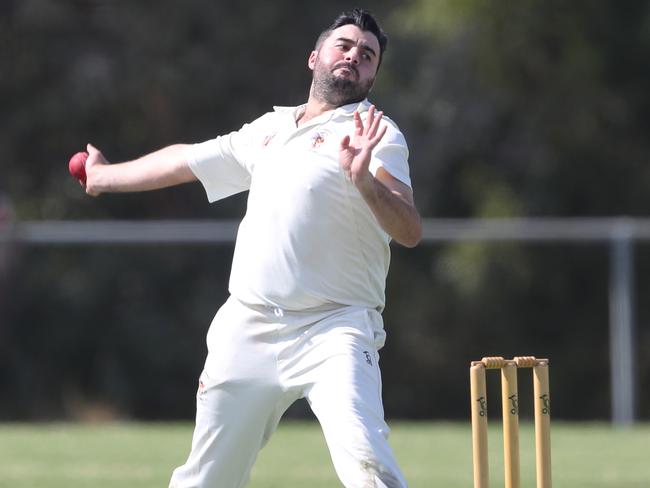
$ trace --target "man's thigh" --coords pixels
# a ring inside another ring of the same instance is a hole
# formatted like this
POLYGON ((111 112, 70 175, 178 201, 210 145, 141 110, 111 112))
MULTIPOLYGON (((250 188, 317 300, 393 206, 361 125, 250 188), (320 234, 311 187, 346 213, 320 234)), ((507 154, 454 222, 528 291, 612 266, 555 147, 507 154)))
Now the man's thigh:
POLYGON ((349 313, 335 318, 335 322, 314 343, 319 351, 310 351, 314 360, 314 369, 310 373, 311 382, 306 391, 306 396, 322 427, 338 476, 346 487, 405 487, 406 483, 400 471, 388 441, 389 428, 384 420, 381 379, 378 362, 379 356, 375 346, 375 336, 371 321, 373 312, 353 310, 349 313))
POLYGON ((237 488, 245 485, 258 452, 275 429, 282 414, 296 398, 287 394, 278 382, 275 367, 275 353, 268 337, 274 337, 276 327, 257 312, 230 301, 218 311, 208 336, 209 354, 199 381, 196 402, 196 422, 191 452, 186 463, 173 472, 170 488, 210 487, 237 488))

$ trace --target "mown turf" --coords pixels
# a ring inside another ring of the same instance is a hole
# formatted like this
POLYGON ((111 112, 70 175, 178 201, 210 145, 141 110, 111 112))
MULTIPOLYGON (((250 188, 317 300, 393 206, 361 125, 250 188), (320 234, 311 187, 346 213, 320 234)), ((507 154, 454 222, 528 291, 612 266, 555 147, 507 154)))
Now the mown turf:
MULTIPOLYGON (((0 488, 70 488, 81 487, 106 488, 166 488, 172 468, 183 462, 189 448, 192 426, 188 424, 163 424, 118 423, 99 425, 61 424, 0 424, 0 488)), ((552 433, 554 486, 572 488, 648 488, 650 484, 650 458, 647 453, 650 442, 650 425, 645 424, 624 430, 614 430, 605 424, 570 424, 555 422, 552 433)), ((391 443, 412 488, 454 487, 471 487, 471 454, 469 426, 464 423, 392 423, 391 443)), ((267 447, 261 453, 252 475, 251 488, 329 488, 339 486, 318 425, 311 423, 286 422, 282 424, 267 447)), ((531 425, 523 425, 521 434, 522 458, 522 487, 534 487, 534 457, 531 425)), ((502 485, 500 431, 495 426, 491 432, 491 463, 494 486, 502 485)))

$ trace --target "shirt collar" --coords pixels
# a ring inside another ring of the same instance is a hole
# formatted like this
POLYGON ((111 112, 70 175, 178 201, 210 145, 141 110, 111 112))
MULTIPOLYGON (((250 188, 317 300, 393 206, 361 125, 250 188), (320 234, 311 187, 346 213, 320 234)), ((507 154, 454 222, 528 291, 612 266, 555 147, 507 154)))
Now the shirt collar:
POLYGON ((356 110, 360 113, 366 112, 371 105, 367 98, 362 101, 344 105, 335 109, 334 114, 337 115, 343 115, 352 116, 356 110))
POLYGON ((305 110, 306 104, 304 104, 297 106, 273 106, 274 111, 279 113, 288 115, 292 116, 294 120, 297 119, 298 115, 302 113, 305 110))
MULTIPOLYGON (((360 113, 366 112, 371 105, 367 98, 362 101, 344 105, 337 108, 331 112, 331 117, 339 116, 350 117, 357 111, 360 113)), ((273 106, 274 111, 293 116, 294 122, 305 109, 306 103, 298 106, 273 106)))

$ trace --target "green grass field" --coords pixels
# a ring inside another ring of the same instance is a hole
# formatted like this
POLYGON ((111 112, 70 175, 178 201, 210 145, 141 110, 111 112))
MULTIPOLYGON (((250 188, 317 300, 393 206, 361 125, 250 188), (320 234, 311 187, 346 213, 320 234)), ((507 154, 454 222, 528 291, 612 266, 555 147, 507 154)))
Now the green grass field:
MULTIPOLYGON (((0 488, 125 488, 166 488, 172 468, 183 463, 189 448, 192 426, 188 424, 166 424, 117 423, 96 425, 68 424, 0 424, 0 488)), ((572 424, 555 422, 552 427, 553 465, 554 486, 572 488, 648 488, 650 484, 650 425, 644 424, 627 430, 614 430, 605 424, 572 424)), ((469 426, 465 424, 394 422, 392 426, 391 443, 412 488, 454 487, 471 487, 471 451, 469 426)), ((319 427, 315 423, 284 422, 260 456, 252 474, 251 488, 319 488, 340 486, 330 462, 319 427)), ((534 455, 532 426, 525 424, 521 431, 522 487, 534 487, 534 455)), ((502 459, 500 430, 495 426, 491 432, 491 465, 494 486, 502 485, 502 459)))

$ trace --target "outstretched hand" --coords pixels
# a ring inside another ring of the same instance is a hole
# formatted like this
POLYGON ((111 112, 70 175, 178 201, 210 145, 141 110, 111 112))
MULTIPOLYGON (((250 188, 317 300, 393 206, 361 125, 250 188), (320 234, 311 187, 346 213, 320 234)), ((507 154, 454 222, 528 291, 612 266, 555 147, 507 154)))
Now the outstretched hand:
POLYGON ((340 164, 347 177, 360 189, 372 183, 373 178, 369 170, 369 166, 371 158, 371 152, 385 134, 387 128, 384 124, 380 129, 380 123, 384 112, 375 112, 375 105, 369 107, 365 127, 358 112, 354 112, 354 122, 355 128, 353 136, 346 135, 341 142, 339 158, 340 164))

